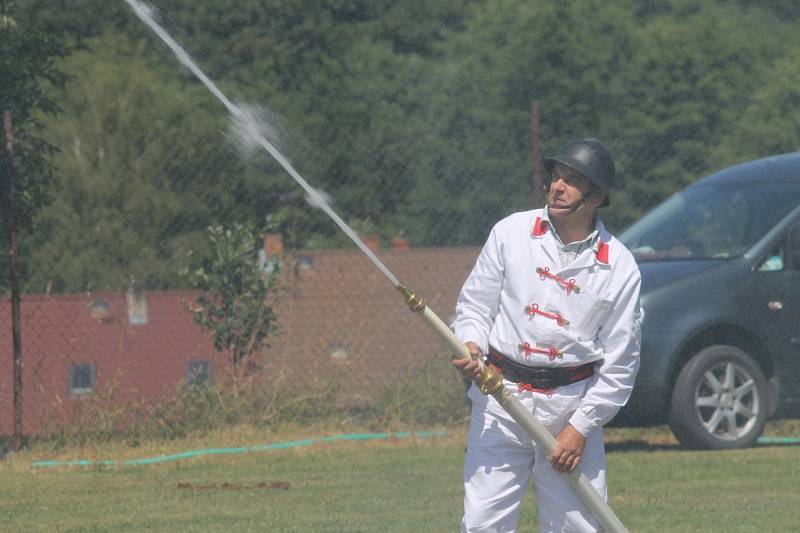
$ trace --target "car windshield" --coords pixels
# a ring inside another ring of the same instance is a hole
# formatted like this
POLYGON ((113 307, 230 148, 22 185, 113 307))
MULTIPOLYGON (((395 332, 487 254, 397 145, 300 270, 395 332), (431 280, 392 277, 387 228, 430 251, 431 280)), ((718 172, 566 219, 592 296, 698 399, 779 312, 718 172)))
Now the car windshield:
POLYGON ((754 181, 746 183, 720 183, 700 184, 686 189, 672 196, 631 226, 620 235, 620 239, 632 252, 638 261, 702 259, 726 259, 740 256, 794 207, 800 202, 800 188, 796 182, 776 181, 772 182, 754 181))

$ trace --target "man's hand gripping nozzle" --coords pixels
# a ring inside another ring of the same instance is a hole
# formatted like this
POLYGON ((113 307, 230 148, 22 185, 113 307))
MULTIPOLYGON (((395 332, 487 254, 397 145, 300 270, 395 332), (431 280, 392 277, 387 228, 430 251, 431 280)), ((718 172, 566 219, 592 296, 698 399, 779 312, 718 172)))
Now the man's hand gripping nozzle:
POLYGON ((455 335, 452 331, 425 303, 422 297, 412 292, 408 287, 401 283, 397 287, 403 296, 407 305, 412 312, 419 313, 427 320, 432 327, 453 351, 455 356, 462 359, 477 359, 481 373, 476 379, 476 383, 481 393, 488 395, 494 395, 502 389, 503 385, 502 374, 494 368, 484 364, 482 358, 473 356, 467 348, 455 335))

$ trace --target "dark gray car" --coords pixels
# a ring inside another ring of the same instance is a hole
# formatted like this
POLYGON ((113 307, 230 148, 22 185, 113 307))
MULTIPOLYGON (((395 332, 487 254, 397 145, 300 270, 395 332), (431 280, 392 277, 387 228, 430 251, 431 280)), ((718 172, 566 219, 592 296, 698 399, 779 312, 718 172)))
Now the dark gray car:
POLYGON ((751 446, 761 434, 768 417, 800 415, 800 152, 739 164, 702 179, 674 195, 622 233, 620 238, 636 256, 642 275, 642 304, 645 310, 642 337, 641 369, 631 400, 620 416, 621 420, 654 423, 668 421, 679 441, 687 447, 721 449, 751 446))

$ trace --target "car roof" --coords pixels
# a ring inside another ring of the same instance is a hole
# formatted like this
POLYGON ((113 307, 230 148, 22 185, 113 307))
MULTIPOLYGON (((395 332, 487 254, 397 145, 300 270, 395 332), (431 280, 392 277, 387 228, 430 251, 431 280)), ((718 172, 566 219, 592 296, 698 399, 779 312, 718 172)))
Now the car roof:
POLYGON ((755 179, 773 182, 782 181, 795 181, 800 183, 800 152, 795 152, 755 160, 734 165, 707 176, 691 185, 732 184, 744 182, 751 182, 755 179))

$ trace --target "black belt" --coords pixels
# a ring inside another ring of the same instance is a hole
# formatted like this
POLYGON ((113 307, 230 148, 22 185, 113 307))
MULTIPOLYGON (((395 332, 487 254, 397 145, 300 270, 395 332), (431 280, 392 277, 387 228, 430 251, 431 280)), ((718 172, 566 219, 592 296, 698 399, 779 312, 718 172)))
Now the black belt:
POLYGON ((550 390, 577 382, 587 378, 594 374, 594 369, 600 361, 595 361, 577 366, 567 367, 533 367, 519 363, 508 358, 490 346, 485 360, 488 364, 500 370, 504 378, 510 381, 540 390, 550 390))

